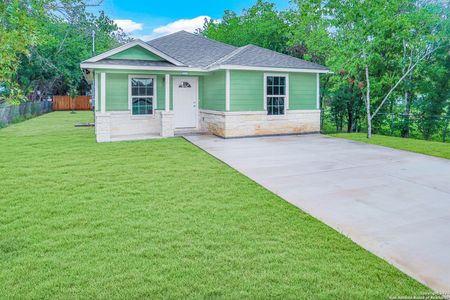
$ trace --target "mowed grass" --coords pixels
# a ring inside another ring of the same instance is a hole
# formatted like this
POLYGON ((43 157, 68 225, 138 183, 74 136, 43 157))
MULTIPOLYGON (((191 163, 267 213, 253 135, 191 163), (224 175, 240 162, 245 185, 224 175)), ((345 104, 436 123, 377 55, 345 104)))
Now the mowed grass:
POLYGON ((409 138, 394 137, 379 135, 373 135, 371 139, 367 139, 367 134, 363 133, 340 133, 336 134, 329 134, 329 136, 373 144, 378 145, 424 154, 443 158, 450 159, 450 143, 445 143, 430 141, 420 140, 409 138))
POLYGON ((73 123, 91 121, 90 112, 55 112, 0 130, 0 233, 0 298, 217 298, 378 299, 399 295, 416 295, 430 290, 384 261, 361 248, 347 238, 283 200, 181 138, 115 143, 96 143, 93 128, 74 128, 73 123))

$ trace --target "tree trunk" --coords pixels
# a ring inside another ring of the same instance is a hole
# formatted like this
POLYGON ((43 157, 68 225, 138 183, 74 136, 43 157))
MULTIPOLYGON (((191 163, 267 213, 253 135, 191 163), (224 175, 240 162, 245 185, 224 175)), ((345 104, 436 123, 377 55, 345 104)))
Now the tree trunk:
POLYGON ((369 75, 368 64, 366 64, 365 67, 365 71, 367 87, 366 96, 366 102, 367 120, 368 124, 367 133, 367 137, 370 139, 372 136, 372 118, 370 108, 370 84, 369 75))
POLYGON ((347 131, 348 133, 352 132, 352 130, 354 122, 354 111, 355 103, 354 105, 355 100, 354 89, 354 80, 350 86, 350 95, 351 93, 350 101, 347 102, 347 116, 348 120, 347 125, 347 131))
MULTIPOLYGON (((406 89, 404 98, 405 102, 405 109, 403 114, 405 119, 404 118, 404 123, 402 127, 401 135, 404 139, 409 137, 410 129, 410 116, 412 101, 412 92, 410 86, 412 81, 412 77, 413 73, 411 72, 408 79, 407 84, 409 84, 406 89)), ((412 63, 412 57, 410 57, 410 66, 412 63)))
POLYGON ((327 76, 323 82, 323 85, 321 89, 320 87, 320 100, 319 98, 320 104, 320 131, 323 132, 324 123, 325 111, 325 103, 324 99, 325 95, 325 88, 327 85, 329 81, 330 76, 327 76))
POLYGON ((348 113, 347 131, 347 133, 348 133, 352 132, 353 124, 353 115, 351 110, 349 110, 348 113))
POLYGON ((446 118, 443 132, 443 142, 445 143, 447 138, 448 130, 448 128, 450 124, 450 104, 447 109, 447 115, 443 118, 446 118))
POLYGON ((448 116, 445 123, 445 125, 443 133, 443 142, 445 143, 446 141, 449 124, 449 122, 450 118, 448 116))
POLYGON ((405 109, 403 114, 404 118, 404 124, 402 127, 401 135, 403 138, 407 138, 409 137, 410 127, 410 121, 411 101, 411 92, 408 90, 406 90, 405 93, 405 109))

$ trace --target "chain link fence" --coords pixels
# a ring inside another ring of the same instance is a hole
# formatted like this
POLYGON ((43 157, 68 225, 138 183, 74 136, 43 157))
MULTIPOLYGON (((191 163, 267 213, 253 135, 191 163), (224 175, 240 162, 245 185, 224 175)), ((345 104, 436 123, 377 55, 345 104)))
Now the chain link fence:
POLYGON ((40 102, 23 102, 18 105, 12 105, 5 103, 0 104, 0 128, 5 127, 13 123, 17 123, 52 111, 52 101, 42 101, 40 102))
MULTIPOLYGON (((373 121, 372 125, 374 134, 378 134, 399 137, 407 137, 411 138, 444 142, 450 143, 450 116, 437 116, 415 115, 413 114, 407 115, 400 113, 380 113, 373 121)), ((349 127, 347 116, 337 116, 332 114, 331 111, 326 109, 322 114, 321 132, 325 134, 330 133, 337 133, 356 132, 367 133, 367 121, 365 117, 353 120, 349 127)))

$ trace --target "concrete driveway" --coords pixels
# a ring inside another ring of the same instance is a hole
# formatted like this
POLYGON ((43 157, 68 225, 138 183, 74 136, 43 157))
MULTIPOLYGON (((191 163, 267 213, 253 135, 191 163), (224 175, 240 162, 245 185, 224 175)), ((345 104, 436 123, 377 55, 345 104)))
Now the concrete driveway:
POLYGON ((188 140, 288 201, 346 235, 363 247, 388 261, 406 273, 427 285, 436 291, 450 291, 450 160, 443 159, 372 145, 318 135, 223 139, 205 134, 204 136, 186 136, 188 140))

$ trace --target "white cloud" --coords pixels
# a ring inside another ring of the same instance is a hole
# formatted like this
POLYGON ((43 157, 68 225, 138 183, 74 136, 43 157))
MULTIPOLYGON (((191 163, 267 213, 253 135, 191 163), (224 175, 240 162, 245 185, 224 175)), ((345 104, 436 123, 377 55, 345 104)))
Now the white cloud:
POLYGON ((139 39, 145 42, 146 42, 155 38, 159 37, 161 35, 155 34, 147 34, 149 35, 143 34, 145 35, 131 35, 132 38, 139 39))
POLYGON ((190 32, 194 32, 197 28, 202 28, 205 20, 205 18, 208 20, 212 19, 208 16, 198 16, 198 17, 191 19, 180 19, 162 26, 158 27, 153 30, 153 32, 161 35, 164 34, 168 34, 183 30, 190 32))
POLYGON ((119 27, 126 33, 130 33, 136 31, 142 30, 143 28, 143 23, 138 23, 128 19, 123 19, 121 20, 114 20, 114 21, 117 25, 119 27))

